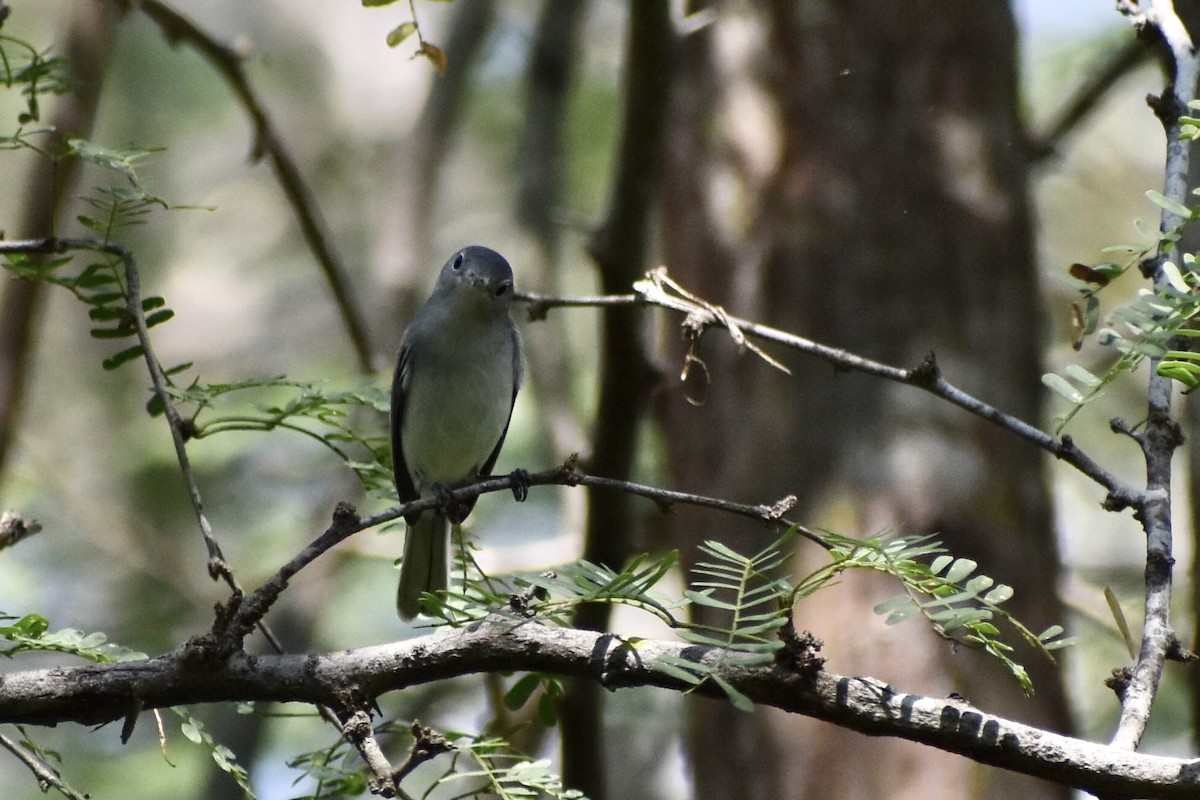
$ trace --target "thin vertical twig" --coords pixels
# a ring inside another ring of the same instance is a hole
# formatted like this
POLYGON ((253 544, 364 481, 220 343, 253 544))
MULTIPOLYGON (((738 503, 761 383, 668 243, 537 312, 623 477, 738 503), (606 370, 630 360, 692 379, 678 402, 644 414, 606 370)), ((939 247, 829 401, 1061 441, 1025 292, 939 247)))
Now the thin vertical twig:
MULTIPOLYGON (((1173 381, 1156 373, 1157 359, 1152 359, 1147 397, 1148 413, 1145 429, 1136 437, 1144 451, 1147 485, 1137 513, 1146 534, 1144 621, 1137 661, 1127 679, 1117 686, 1121 701, 1121 714, 1112 743, 1115 747, 1134 750, 1142 739, 1168 655, 1177 644, 1169 616, 1174 562, 1172 536, 1171 479, 1173 454, 1182 442, 1180 426, 1171 416, 1173 381)), ((1191 142, 1181 136, 1179 117, 1187 111, 1189 102, 1195 99, 1200 63, 1190 36, 1169 0, 1148 0, 1144 2, 1123 2, 1118 5, 1138 25, 1158 32, 1168 53, 1168 82, 1162 95, 1151 103, 1163 124, 1167 142, 1163 195, 1178 204, 1186 204, 1188 197, 1188 167, 1191 142)), ((1168 258, 1170 248, 1162 245, 1145 270, 1157 290, 1167 288, 1162 265, 1168 258)), ((1164 233, 1178 229, 1185 220, 1168 209, 1163 209, 1160 228, 1164 233)))

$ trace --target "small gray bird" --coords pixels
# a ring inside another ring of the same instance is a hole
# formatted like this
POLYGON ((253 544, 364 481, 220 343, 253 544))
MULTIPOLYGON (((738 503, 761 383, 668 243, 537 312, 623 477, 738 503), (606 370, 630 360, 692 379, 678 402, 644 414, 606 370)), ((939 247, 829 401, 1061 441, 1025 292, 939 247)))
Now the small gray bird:
MULTIPOLYGON (((432 496, 490 474, 503 444, 523 374, 522 341, 509 313, 514 293, 513 271, 503 256, 487 247, 468 246, 455 254, 443 265, 433 292, 414 317, 402 339, 392 388, 391 411, 391 439, 395 481, 401 503, 432 496)), ((420 613, 420 594, 447 588, 450 525, 463 522, 476 503, 473 499, 445 508, 405 516, 408 524, 396 606, 401 617, 408 620, 420 613)))

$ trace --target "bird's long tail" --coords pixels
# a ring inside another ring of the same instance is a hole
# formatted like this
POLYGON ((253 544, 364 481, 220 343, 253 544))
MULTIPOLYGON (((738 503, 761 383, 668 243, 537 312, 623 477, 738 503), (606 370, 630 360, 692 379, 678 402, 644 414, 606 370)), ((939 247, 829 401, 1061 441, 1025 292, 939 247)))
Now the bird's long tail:
POLYGON ((424 512, 415 524, 408 524, 397 597, 397 609, 401 617, 406 620, 413 619, 421 610, 420 599, 421 593, 442 590, 448 588, 448 546, 451 522, 443 515, 436 512, 424 512))

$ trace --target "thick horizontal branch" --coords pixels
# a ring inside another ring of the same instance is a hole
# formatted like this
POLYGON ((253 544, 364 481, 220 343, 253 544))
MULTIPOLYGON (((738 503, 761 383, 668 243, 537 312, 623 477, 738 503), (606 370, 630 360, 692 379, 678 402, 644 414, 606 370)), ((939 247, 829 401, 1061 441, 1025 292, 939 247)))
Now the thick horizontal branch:
MULTIPOLYGON (((548 627, 534 622, 495 615, 467 628, 448 630, 401 642, 322 655, 254 656, 238 653, 226 660, 213 659, 212 651, 191 643, 158 658, 117 664, 27 671, 0 676, 0 722, 51 725, 66 722, 94 725, 123 718, 133 710, 210 702, 263 701, 337 705, 349 694, 367 698, 429 682, 475 673, 512 670, 535 671, 592 678, 611 690, 644 685, 683 692, 692 686, 679 679, 679 659, 704 664, 756 703, 820 719, 870 735, 898 737, 924 743, 980 762, 1068 785, 1109 798, 1195 798, 1200 791, 1200 762, 1141 754, 1055 734, 986 713, 961 700, 932 698, 902 693, 876 679, 797 671, 781 663, 767 666, 738 666, 735 655, 679 642, 640 640, 636 647, 612 634, 548 627)), ((695 689, 700 694, 721 698, 721 691, 709 681, 695 689)))

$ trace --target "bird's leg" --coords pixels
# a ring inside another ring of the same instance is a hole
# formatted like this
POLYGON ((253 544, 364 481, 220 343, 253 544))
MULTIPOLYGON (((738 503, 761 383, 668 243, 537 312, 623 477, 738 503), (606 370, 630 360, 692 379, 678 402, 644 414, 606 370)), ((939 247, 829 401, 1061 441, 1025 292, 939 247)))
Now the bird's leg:
POLYGON ((458 518, 458 511, 459 505, 455 499, 450 488, 444 484, 440 483, 435 483, 430 487, 437 500, 439 512, 456 524, 461 522, 462 520, 458 518))
POLYGON ((531 485, 531 479, 528 471, 519 468, 512 471, 509 476, 514 482, 512 489, 513 496, 517 502, 524 502, 527 498, 529 489, 531 485))

